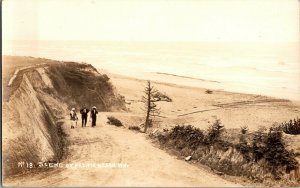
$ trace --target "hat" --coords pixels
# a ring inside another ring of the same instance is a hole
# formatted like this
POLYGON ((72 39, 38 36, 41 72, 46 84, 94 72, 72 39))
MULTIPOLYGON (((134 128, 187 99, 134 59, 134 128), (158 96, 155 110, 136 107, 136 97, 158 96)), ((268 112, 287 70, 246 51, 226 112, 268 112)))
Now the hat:
POLYGON ((72 111, 75 111, 75 108, 72 108, 72 111))
POLYGON ((94 108, 96 109, 96 106, 91 107, 94 108))

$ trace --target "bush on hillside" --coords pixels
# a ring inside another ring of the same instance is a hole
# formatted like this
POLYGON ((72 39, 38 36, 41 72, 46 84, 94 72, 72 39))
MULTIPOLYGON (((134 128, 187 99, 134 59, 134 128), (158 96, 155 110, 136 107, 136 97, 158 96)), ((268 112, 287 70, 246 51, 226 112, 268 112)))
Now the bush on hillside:
MULTIPOLYGON (((242 155, 245 160, 243 164, 256 164, 260 166, 260 168, 264 169, 272 174, 274 179, 279 179, 284 171, 288 173, 298 167, 298 162, 296 161, 294 153, 292 151, 288 151, 286 146, 282 137, 282 131, 278 131, 270 128, 268 131, 265 127, 258 128, 257 132, 246 134, 247 127, 242 127, 240 135, 244 137, 244 139, 240 139, 240 143, 232 143, 220 136, 225 127, 221 124, 220 120, 216 120, 209 128, 206 134, 203 134, 203 131, 190 125, 186 126, 182 126, 178 125, 169 130, 159 133, 156 137, 161 145, 166 147, 175 152, 176 155, 187 156, 191 155, 194 160, 203 161, 205 165, 207 160, 215 160, 219 152, 227 152, 229 148, 233 148, 242 155)), ((229 163, 228 168, 234 164, 229 163)), ((221 165, 221 161, 215 162, 221 165)), ((219 170, 226 170, 222 168, 220 166, 219 170)), ((225 159, 221 160, 223 165, 225 159)), ((231 160, 230 158, 225 160, 231 160)), ((213 167, 216 164, 212 164, 213 167)))
POLYGON ((212 94, 214 92, 211 90, 206 90, 205 93, 208 94, 212 94))
POLYGON ((108 116, 110 117, 107 117, 108 121, 107 123, 111 125, 114 125, 118 127, 123 126, 122 122, 118 119, 112 116, 108 116))
POLYGON ((82 64, 70 62, 65 62, 65 63, 49 66, 47 72, 49 76, 52 81, 57 96, 61 98, 71 106, 80 108, 83 106, 92 106, 96 105, 99 110, 110 110, 114 107, 125 109, 125 102, 124 97, 117 94, 114 90, 113 86, 109 80, 108 76, 104 74, 98 74, 94 67, 90 65, 86 64, 82 64), (84 71, 86 69, 95 71, 84 71))
POLYGON ((224 129, 224 127, 221 123, 220 119, 217 119, 213 124, 209 126, 207 130, 207 134, 205 139, 207 143, 213 143, 219 140, 221 134, 224 129))
POLYGON ((153 96, 154 99, 158 101, 161 101, 172 102, 172 100, 166 93, 162 93, 158 91, 159 92, 156 92, 153 96))
POLYGON ((286 147, 284 142, 283 141, 282 136, 282 132, 280 131, 269 131, 265 140, 265 151, 264 155, 265 158, 272 166, 276 168, 280 166, 287 166, 287 171, 289 171, 296 168, 297 164, 297 162, 294 158, 293 154, 290 152, 286 150, 286 147))
POLYGON ((242 126, 241 125, 240 130, 242 134, 246 134, 248 131, 248 126, 242 126))
POLYGON ((253 138, 252 145, 252 151, 254 158, 255 162, 261 159, 265 159, 269 164, 270 168, 272 168, 273 175, 278 175, 275 173, 275 169, 282 166, 286 166, 286 169, 288 172, 296 168, 298 163, 294 158, 294 154, 286 149, 286 146, 283 140, 282 135, 282 131, 275 130, 269 129, 268 133, 258 130, 255 134, 253 138))
POLYGON ((296 135, 300 134, 300 118, 296 117, 298 118, 288 121, 290 122, 285 122, 280 125, 282 126, 280 126, 283 131, 284 132, 288 134, 296 135))
POLYGON ((169 131, 165 133, 167 134, 157 136, 159 140, 159 141, 163 143, 167 142, 167 141, 171 143, 171 146, 180 149, 182 149, 186 147, 190 149, 196 149, 199 145, 203 145, 204 134, 203 133, 201 130, 190 125, 186 126, 182 126, 178 125, 174 127, 169 131))
POLYGON ((142 129, 138 126, 129 126, 129 128, 127 129, 140 132, 140 129, 142 129))

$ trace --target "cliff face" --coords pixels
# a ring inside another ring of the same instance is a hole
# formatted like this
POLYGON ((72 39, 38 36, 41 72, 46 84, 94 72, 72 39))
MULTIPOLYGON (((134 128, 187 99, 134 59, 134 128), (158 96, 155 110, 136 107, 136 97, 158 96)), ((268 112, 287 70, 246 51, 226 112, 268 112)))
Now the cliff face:
POLYGON ((108 76, 104 74, 100 74, 95 68, 90 65, 86 64, 79 64, 71 62, 67 62, 65 63, 51 66, 46 71, 53 83, 53 88, 49 91, 66 102, 71 106, 79 108, 83 106, 89 107, 96 106, 98 110, 108 111, 119 110, 126 110, 125 106, 124 97, 123 97, 116 93, 115 89, 109 80, 108 76))
POLYGON ((64 134, 61 127, 63 120, 68 114, 70 107, 77 107, 77 109, 83 105, 95 105, 101 110, 111 110, 115 109, 119 110, 124 108, 123 98, 117 94, 112 86, 108 81, 100 80, 103 76, 94 70, 92 66, 73 63, 71 67, 69 63, 61 63, 53 65, 45 65, 38 67, 34 67, 18 74, 16 85, 12 86, 16 88, 10 95, 8 101, 3 103, 3 165, 5 177, 22 172, 28 172, 29 169, 18 167, 18 163, 25 162, 30 162, 34 163, 50 161, 60 161, 66 152, 67 145, 64 134), (80 87, 76 81, 81 82, 76 75, 87 76, 91 82, 85 82, 85 84, 90 84, 90 87, 80 87), (99 93, 93 95, 88 89, 92 89, 99 93), (98 85, 94 85, 96 79, 98 85), (101 94, 101 90, 106 92, 101 94), (88 99, 81 98, 82 96, 88 99))
MULTIPOLYGON (((61 159, 62 155, 61 149, 63 151, 62 144, 63 140, 58 133, 57 124, 57 120, 59 117, 49 112, 49 108, 44 104, 49 101, 40 96, 43 94, 35 89, 29 77, 29 75, 33 73, 28 73, 23 75, 22 81, 18 89, 13 94, 3 110, 3 115, 4 119, 3 124, 3 136, 4 140, 3 147, 4 171, 4 176, 9 175, 25 170, 17 166, 19 162, 31 162, 54 161, 61 159)), ((62 113, 60 114, 62 115, 67 106, 63 103, 52 103, 53 107, 62 113)), ((36 86, 38 84, 44 87, 45 85, 42 79, 33 80, 36 86)), ((56 101, 53 98, 52 101, 56 101)))

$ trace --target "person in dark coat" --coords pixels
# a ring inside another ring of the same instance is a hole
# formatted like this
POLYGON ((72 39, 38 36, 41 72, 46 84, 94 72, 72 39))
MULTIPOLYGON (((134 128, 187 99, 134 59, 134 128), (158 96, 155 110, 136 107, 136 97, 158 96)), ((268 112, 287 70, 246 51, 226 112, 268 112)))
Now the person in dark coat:
POLYGON ((88 113, 89 111, 90 110, 85 107, 84 107, 80 110, 82 121, 82 127, 86 127, 88 113))
POLYGON ((96 120, 98 112, 95 106, 93 106, 91 111, 90 115, 92 119, 92 127, 96 126, 96 120))

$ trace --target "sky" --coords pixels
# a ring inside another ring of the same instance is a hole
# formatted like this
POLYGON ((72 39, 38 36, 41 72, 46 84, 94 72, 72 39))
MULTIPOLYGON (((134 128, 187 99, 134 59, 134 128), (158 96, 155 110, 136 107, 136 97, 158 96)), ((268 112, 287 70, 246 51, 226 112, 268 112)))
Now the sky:
POLYGON ((113 40, 136 41, 195 41, 218 42, 299 42, 299 8, 299 0, 25 0, 3 0, 2 5, 3 10, 2 14, 3 24, 3 40, 14 40, 113 40))

